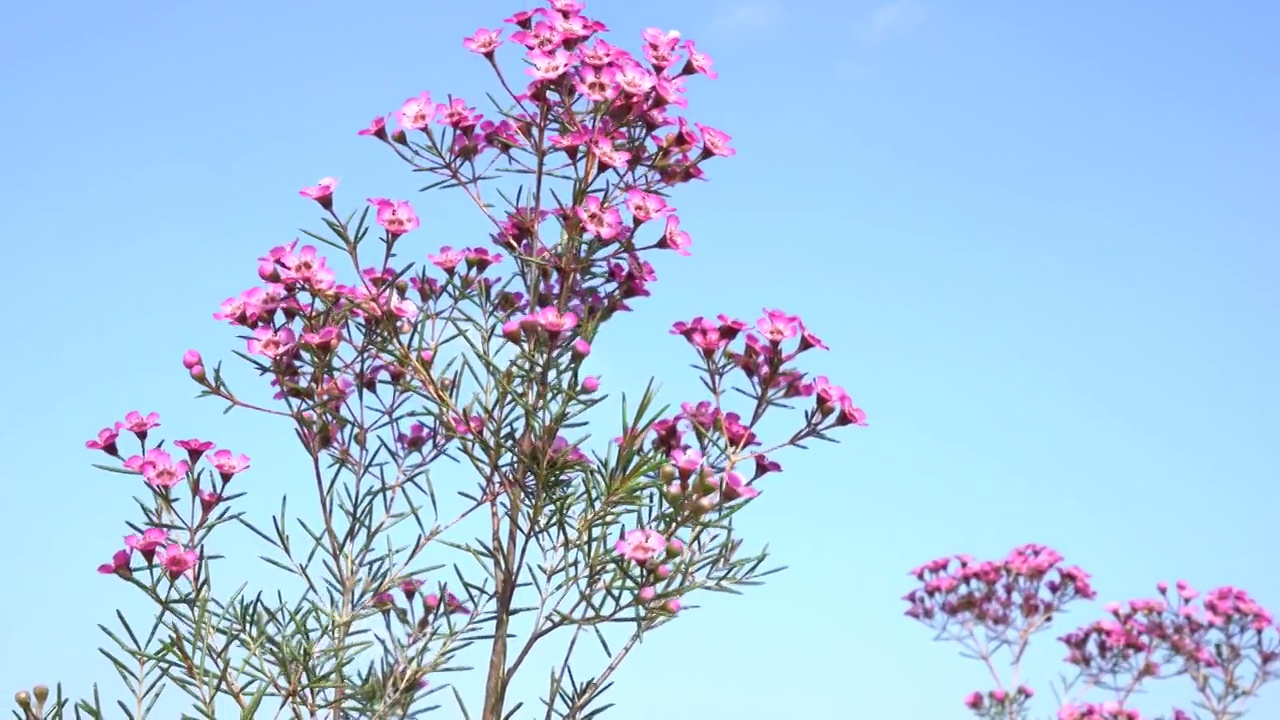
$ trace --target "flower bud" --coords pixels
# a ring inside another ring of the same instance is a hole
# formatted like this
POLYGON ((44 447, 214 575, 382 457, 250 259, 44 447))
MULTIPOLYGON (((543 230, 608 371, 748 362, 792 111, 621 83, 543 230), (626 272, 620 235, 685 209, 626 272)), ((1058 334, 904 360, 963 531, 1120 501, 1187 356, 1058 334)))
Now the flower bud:
POLYGON ((590 344, 582 338, 576 338, 572 345, 572 352, 574 357, 581 360, 585 358, 590 354, 591 348, 590 344))
POLYGON ((205 368, 201 365, 198 364, 191 367, 189 370, 191 378, 197 382, 204 384, 207 380, 205 368))
POLYGON ((661 467, 659 474, 659 477, 662 482, 669 484, 677 479, 679 474, 678 468, 671 464, 666 464, 661 467))
MULTIPOLYGON (((672 570, 670 565, 663 564, 657 567, 654 574, 660 579, 664 580, 670 577, 672 570)), ((670 548, 668 548, 668 552, 670 552, 670 548)))
POLYGON ((680 539, 672 538, 667 542, 666 553, 667 557, 673 559, 679 557, 685 548, 684 544, 680 539))
POLYGON ((35 697, 37 704, 42 705, 46 702, 49 695, 49 687, 38 683, 33 689, 33 693, 35 697))
POLYGON ((183 364, 185 368, 190 369, 203 364, 202 358, 199 352, 195 350, 187 350, 183 357, 183 364))
POLYGON ((681 608, 681 602, 676 598, 672 598, 663 603, 663 610, 673 615, 678 613, 681 608))
POLYGON ((656 596, 656 589, 652 586, 647 586, 640 589, 638 596, 639 600, 646 603, 651 602, 656 596))
POLYGON ((683 502, 684 496, 684 487, 677 481, 671 483, 664 489, 663 493, 666 500, 672 505, 677 507, 683 502))
POLYGON ((589 376, 583 380, 581 387, 583 392, 588 394, 595 393, 599 388, 600 383, 597 377, 593 376, 589 376))
POLYGON ((14 697, 15 701, 20 708, 26 713, 28 717, 31 717, 31 711, 30 694, 26 691, 18 691, 14 697))

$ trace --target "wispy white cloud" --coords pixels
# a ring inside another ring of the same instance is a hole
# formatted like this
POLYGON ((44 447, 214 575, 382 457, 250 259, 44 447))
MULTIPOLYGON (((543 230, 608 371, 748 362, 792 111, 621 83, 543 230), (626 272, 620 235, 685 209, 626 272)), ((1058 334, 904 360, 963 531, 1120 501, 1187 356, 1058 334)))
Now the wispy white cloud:
POLYGON ((928 8, 918 0, 895 0, 877 9, 866 21, 864 35, 868 44, 877 45, 890 39, 908 32, 925 22, 928 16, 928 8))
POLYGON ((714 23, 717 29, 723 32, 742 32, 766 30, 774 26, 781 19, 778 4, 772 0, 741 0, 722 5, 715 16, 714 23))

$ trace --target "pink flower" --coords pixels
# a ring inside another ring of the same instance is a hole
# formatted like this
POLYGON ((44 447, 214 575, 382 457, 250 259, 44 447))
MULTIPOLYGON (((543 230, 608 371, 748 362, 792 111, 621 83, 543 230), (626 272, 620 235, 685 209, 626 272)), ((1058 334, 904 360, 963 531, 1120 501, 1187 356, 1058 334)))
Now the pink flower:
POLYGON ((229 483, 236 474, 243 472, 250 467, 250 459, 245 455, 234 456, 230 450, 222 449, 212 454, 210 458, 212 464, 219 473, 223 483, 229 483))
POLYGON ((757 321, 756 325, 761 334, 768 340, 776 345, 786 339, 794 337, 800 333, 802 327, 799 317, 785 314, 784 311, 764 309, 765 315, 757 321))
POLYGON ((691 244, 691 238, 687 232, 680 230, 678 216, 667 215, 664 231, 657 245, 658 247, 673 250, 684 257, 691 254, 688 249, 691 244))
POLYGON ((196 463, 204 453, 215 447, 214 443, 197 439, 175 440, 174 445, 188 451, 189 462, 192 464, 196 463))
POLYGON ((419 227, 419 220, 408 201, 394 201, 383 198, 372 198, 367 201, 377 208, 376 217, 379 224, 394 238, 405 234, 419 227))
POLYGON ((325 177, 318 181, 315 186, 306 187, 299 191, 300 195, 314 200, 326 210, 332 210, 333 193, 338 184, 338 180, 331 177, 325 177))
POLYGON ((723 477, 720 488, 722 499, 726 502, 732 502, 738 499, 749 500, 759 496, 759 491, 747 484, 743 477, 736 472, 727 472, 723 477))
POLYGON ((400 588, 407 600, 411 601, 415 595, 424 583, 419 579, 406 579, 400 583, 400 588))
POLYGON ((697 51, 693 40, 686 40, 684 45, 687 55, 686 63, 682 70, 683 75, 704 74, 709 80, 718 78, 718 73, 712 69, 713 61, 708 55, 697 51))
POLYGON ((427 127, 434 113, 434 107, 429 93, 424 91, 419 96, 408 99, 395 114, 401 130, 405 131, 416 130, 421 130, 427 127))
POLYGON ((189 469, 189 464, 185 461, 175 462, 170 454, 166 451, 156 448, 147 452, 138 468, 142 474, 146 483, 154 489, 165 489, 174 487, 184 480, 189 469))
POLYGON ((473 35, 463 40, 463 44, 466 49, 491 59, 502 42, 501 36, 502 30, 492 30, 480 28, 473 35))
POLYGON ((168 531, 161 528, 149 528, 140 535, 129 535, 124 538, 124 543, 127 549, 138 551, 146 563, 150 563, 155 555, 158 548, 168 541, 168 531))
POLYGON ((636 189, 632 189, 627 192, 625 203, 628 209, 632 214, 636 225, 664 216, 672 211, 661 196, 636 189))
POLYGON ((450 275, 454 274, 458 266, 463 263, 466 257, 463 251, 455 250, 448 246, 443 246, 439 255, 428 255, 428 259, 436 266, 450 275))
POLYGON ((130 549, 126 549, 115 552, 111 562, 100 565, 97 571, 102 574, 114 574, 126 579, 132 578, 132 573, 130 565, 131 553, 130 549))
POLYGON ((119 434, 117 429, 109 428, 100 429, 97 438, 86 441, 85 445, 87 449, 101 450, 107 454, 114 457, 118 457, 118 448, 117 443, 119 434))
POLYGON ((728 157, 733 155, 737 152, 729 146, 731 136, 714 128, 697 123, 696 127, 701 131, 703 142, 703 157, 713 156, 728 157))
POLYGON ((197 496, 200 502, 203 516, 207 517, 223 500, 223 496, 219 493, 209 490, 198 491, 197 496))
POLYGON ((532 65, 526 68, 526 73, 539 80, 549 81, 558 79, 567 72, 572 62, 572 56, 563 49, 558 49, 549 54, 539 52, 531 53, 527 56, 532 65))
POLYGON ((154 412, 150 413, 144 417, 139 411, 131 411, 125 416, 124 421, 119 427, 119 429, 127 430, 135 434, 141 442, 146 440, 148 430, 152 429, 160 425, 158 414, 154 412))
POLYGON ((262 355, 273 361, 290 359, 296 348, 296 336, 291 328, 282 328, 278 331, 274 331, 267 325, 254 330, 252 337, 247 340, 247 352, 252 355, 262 355))
POLYGON ((640 564, 646 564, 663 554, 667 549, 667 540, 662 534, 655 530, 649 529, 633 529, 625 534, 615 545, 615 551, 624 558, 640 564))
POLYGON ((371 122, 369 126, 359 131, 357 135, 364 136, 370 136, 375 137, 384 141, 388 140, 386 130, 386 119, 383 117, 375 117, 371 122))
POLYGON ((175 580, 179 577, 184 575, 191 576, 199 556, 194 550, 185 548, 177 543, 157 549, 156 557, 161 567, 169 576, 171 580, 175 580))
MULTIPOLYGON (((452 614, 472 615, 472 610, 464 605, 452 592, 445 592, 443 602, 446 612, 452 614)), ((441 597, 437 594, 434 593, 424 596, 423 601, 424 607, 428 610, 433 611, 441 605, 441 597)))
POLYGON ((595 196, 588 196, 584 201, 583 205, 575 208, 575 213, 585 229, 603 240, 611 240, 618 236, 622 226, 621 215, 616 208, 603 206, 601 200, 595 196))

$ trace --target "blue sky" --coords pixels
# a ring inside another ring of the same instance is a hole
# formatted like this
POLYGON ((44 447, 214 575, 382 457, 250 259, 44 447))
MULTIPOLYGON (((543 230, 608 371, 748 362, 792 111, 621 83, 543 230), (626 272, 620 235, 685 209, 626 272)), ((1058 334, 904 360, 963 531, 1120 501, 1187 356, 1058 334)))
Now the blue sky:
MULTIPOLYGON (((676 27, 714 57, 721 79, 691 83, 691 115, 733 134, 738 156, 710 167, 711 183, 683 188, 674 201, 694 242, 692 259, 664 258, 654 296, 610 331, 594 357, 609 384, 657 372, 669 402, 698 398, 683 346, 665 334, 671 321, 720 312, 752 317, 765 305, 799 313, 833 349, 811 366, 850 388, 873 423, 839 444, 781 457, 787 469, 744 516, 744 531, 791 569, 743 598, 716 599, 648 641, 615 688, 615 718, 965 717, 959 699, 986 684, 980 669, 901 616, 910 566, 953 551, 996 556, 1023 542, 1049 543, 1094 574, 1102 600, 1145 594, 1158 579, 1241 585, 1280 611, 1273 528, 1280 480, 1277 251, 1280 99, 1276 3, 862 2, 596 2, 591 8, 630 49, 644 26, 676 27)), ((221 300, 255 283, 255 258, 319 221, 296 190, 327 174, 342 177, 341 203, 373 196, 412 197, 425 218, 420 251, 484 242, 458 197, 411 195, 419 180, 356 130, 423 89, 482 101, 490 77, 459 41, 529 3, 416 3, 379 7, 337 2, 68 2, 0 8, 0 165, 6 221, 8 340, 0 361, 6 501, 0 508, 0 573, 14 589, 0 597, 0 678, 7 690, 62 679, 75 692, 115 676, 94 650, 114 607, 140 608, 125 585, 93 573, 120 541, 135 486, 91 469, 82 442, 128 410, 159 411, 173 437, 201 436, 253 457, 251 512, 267 512, 280 492, 305 495, 288 427, 198 401, 178 361, 188 347, 228 357, 234 333, 209 317, 221 300)), ((1280 714, 1280 690, 1273 689, 1253 716, 1280 714)), ((1091 621, 1099 609, 1082 607, 1069 621, 1091 621)))

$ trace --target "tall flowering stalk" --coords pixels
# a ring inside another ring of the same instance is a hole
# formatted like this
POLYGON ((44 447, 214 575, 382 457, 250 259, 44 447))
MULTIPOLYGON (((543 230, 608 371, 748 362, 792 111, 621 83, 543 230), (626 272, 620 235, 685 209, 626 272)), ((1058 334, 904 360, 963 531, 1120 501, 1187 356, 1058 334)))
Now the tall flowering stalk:
MULTIPOLYGON (((1234 720, 1242 716, 1263 685, 1280 676, 1280 631, 1272 615, 1241 589, 1225 586, 1202 595, 1183 580, 1171 590, 1166 582, 1157 584, 1157 597, 1107 604, 1106 617, 1059 637, 1067 652, 1065 659, 1076 673, 1057 688, 1057 720, 1144 720, 1137 706, 1141 692, 1157 681, 1182 678, 1191 682, 1193 710, 1175 709, 1162 717, 1168 720, 1234 720)), ((1001 561, 980 561, 965 555, 941 558, 911 571, 921 585, 906 595, 907 616, 934 629, 940 638, 959 643, 967 657, 983 662, 990 673, 995 689, 972 692, 963 704, 978 717, 993 720, 1028 720, 1034 691, 1021 676, 1022 663, 1033 637, 1051 629, 1068 605, 1097 598, 1088 574, 1076 566, 1066 566, 1060 553, 1039 544, 1018 547, 1001 561)))
MULTIPOLYGON (((510 29, 477 31, 462 44, 493 67, 502 100, 488 118, 461 98, 421 93, 361 131, 431 180, 426 189, 461 192, 492 224, 487 244, 427 250, 413 243, 442 231, 404 199, 370 198, 361 209, 340 213, 339 182, 330 177, 300 191, 324 212, 324 230, 272 249, 257 261, 260 284, 227 300, 214 316, 241 332, 244 360, 273 388, 270 401, 252 403, 233 391, 220 366, 189 350, 182 362, 205 396, 292 423, 315 497, 300 517, 285 499, 268 523, 238 509, 237 499, 261 485, 244 478, 250 458, 201 439, 157 441, 160 417, 133 412, 86 444, 115 462, 101 467, 141 479, 144 491, 129 536, 99 572, 131 584, 156 606, 143 628, 119 612, 108 654, 131 697, 118 705, 129 717, 146 717, 162 694, 180 693, 197 717, 408 718, 448 704, 467 717, 593 718, 620 664, 646 632, 678 619, 702 591, 732 591, 762 579, 765 554, 745 552, 732 520, 780 470, 777 452, 865 420, 842 387, 799 369, 802 357, 827 347, 797 316, 769 309, 753 324, 724 315, 675 322, 671 335, 687 343, 706 392, 672 409, 659 407, 653 385, 638 398, 622 398, 617 438, 595 443, 585 429, 587 412, 610 399, 590 367, 593 342, 609 321, 652 292, 655 255, 689 256, 691 241, 669 199, 673 188, 704 177, 704 167, 734 154, 728 134, 682 117, 688 79, 715 76, 710 59, 675 31, 646 30, 638 57, 602 39, 606 28, 571 0, 557 0, 506 19, 510 29), (287 577, 280 588, 251 590, 217 554, 221 530, 230 524, 245 526, 270 547, 263 559, 287 577), (535 668, 532 650, 554 637, 564 652, 540 701, 515 696, 512 679, 535 668), (439 692, 464 661, 479 659, 483 696, 439 692), (474 482, 431 475, 447 459, 473 474, 474 482), (597 640, 607 660, 591 668, 579 650, 597 640), (514 45, 520 61, 499 60, 514 45)), ((100 696, 74 703, 42 686, 17 698, 23 717, 104 717, 100 696)))

